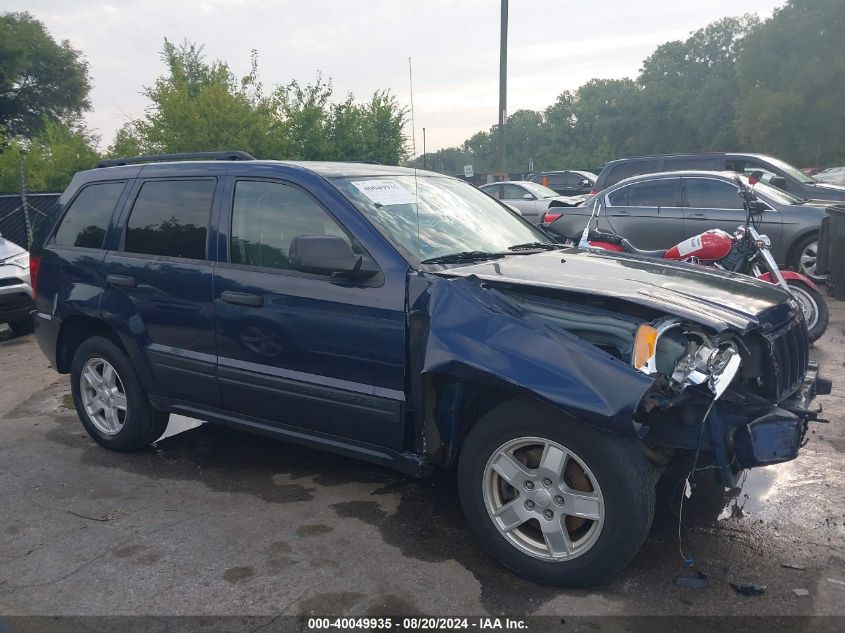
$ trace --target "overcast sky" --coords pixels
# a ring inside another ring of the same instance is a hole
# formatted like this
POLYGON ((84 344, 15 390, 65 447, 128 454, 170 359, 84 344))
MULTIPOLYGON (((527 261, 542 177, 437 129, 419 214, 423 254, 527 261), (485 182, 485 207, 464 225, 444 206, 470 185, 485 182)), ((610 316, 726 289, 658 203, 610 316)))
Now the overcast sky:
MULTIPOLYGON (((497 119, 500 0, 142 0, 109 2, 62 0, 0 0, 3 11, 28 11, 44 22, 55 39, 69 39, 90 61, 93 111, 87 115, 88 126, 108 145, 123 122, 141 116, 148 102, 139 92, 165 70, 159 56, 163 40, 203 42, 209 57, 225 59, 238 76, 248 72, 250 49, 259 51, 260 74, 266 88, 295 79, 305 83, 319 72, 333 79, 338 99, 350 91, 363 101, 377 89, 391 89, 404 105, 409 103, 408 57, 412 57, 418 154, 422 152, 421 128, 426 127, 427 151, 458 144, 476 131, 488 129, 497 119)), ((508 111, 545 108, 565 89, 574 89, 591 78, 635 77, 643 59, 663 42, 680 38, 720 17, 754 11, 765 19, 782 0, 597 0, 510 0, 508 111)))

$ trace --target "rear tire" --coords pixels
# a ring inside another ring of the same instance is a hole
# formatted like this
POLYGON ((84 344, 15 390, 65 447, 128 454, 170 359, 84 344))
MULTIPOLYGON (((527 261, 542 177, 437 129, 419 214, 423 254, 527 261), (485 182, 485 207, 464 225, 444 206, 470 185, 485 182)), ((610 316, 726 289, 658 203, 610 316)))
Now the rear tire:
POLYGON ((100 445, 110 450, 122 452, 134 451, 146 447, 160 437, 166 429, 169 415, 154 408, 150 402, 126 354, 110 339, 98 335, 83 342, 74 355, 71 367, 71 385, 74 402, 79 418, 89 435, 100 445), (112 416, 107 415, 107 411, 112 411, 112 416))
POLYGON ((787 284, 801 307, 807 323, 809 341, 812 343, 819 339, 825 332, 829 322, 829 313, 827 304, 823 296, 806 284, 797 280, 787 280, 787 284))
POLYGON ((497 560, 517 574, 532 581, 567 587, 586 587, 604 583, 631 562, 649 533, 654 511, 654 471, 635 439, 610 434, 580 423, 558 411, 531 400, 519 398, 505 402, 482 417, 467 436, 459 459, 458 480, 460 498, 467 520, 480 543, 497 560), (503 474, 512 463, 508 456, 523 463, 510 471, 508 482, 503 474), (552 481, 555 472, 562 473, 559 481, 552 481), (499 489, 506 495, 496 501, 499 489), (562 528, 560 538, 554 535, 557 528, 562 528))

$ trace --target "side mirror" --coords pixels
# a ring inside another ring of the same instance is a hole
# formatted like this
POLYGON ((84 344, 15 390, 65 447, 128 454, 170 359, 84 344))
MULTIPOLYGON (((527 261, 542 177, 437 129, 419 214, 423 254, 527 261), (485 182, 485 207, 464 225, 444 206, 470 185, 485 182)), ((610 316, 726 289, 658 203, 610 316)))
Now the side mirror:
POLYGON ((523 199, 528 200, 533 200, 536 198, 530 193, 525 193, 522 197, 523 199))
POLYGON ((767 210, 770 208, 766 204, 756 199, 754 199, 749 202, 750 210, 753 212, 762 212, 767 210))
POLYGON ((777 176, 772 176, 770 179, 768 184, 772 186, 783 190, 787 190, 787 181, 785 177, 777 176))
POLYGON ((349 244, 341 237, 329 235, 306 235, 294 237, 289 250, 289 259, 292 266, 295 270, 302 272, 358 279, 363 279, 373 276, 379 272, 377 268, 363 266, 364 257, 354 253, 349 244))
POLYGON ((580 182, 580 186, 591 186, 592 184, 589 180, 585 179, 584 179, 580 182))

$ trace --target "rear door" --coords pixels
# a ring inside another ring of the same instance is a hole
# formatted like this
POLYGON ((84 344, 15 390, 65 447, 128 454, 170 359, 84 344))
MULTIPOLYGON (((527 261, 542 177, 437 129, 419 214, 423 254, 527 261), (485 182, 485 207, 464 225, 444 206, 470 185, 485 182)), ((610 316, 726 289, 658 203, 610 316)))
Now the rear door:
POLYGON ((682 239, 683 229, 683 213, 679 201, 680 178, 675 177, 640 181, 616 190, 604 196, 606 220, 613 231, 625 237, 637 248, 646 249, 669 248, 682 239))
POLYGON ((216 266, 214 289, 222 406, 229 411, 281 425, 293 426, 395 448, 400 447, 403 437, 405 338, 405 278, 379 276, 356 282, 293 270, 288 255, 293 238, 304 235, 335 235, 348 241, 354 250, 366 255, 364 248, 324 205, 305 188, 291 181, 238 178, 229 184, 226 207, 221 216, 221 233, 228 234, 227 252, 216 266))
POLYGON ((218 179, 212 177, 199 178, 167 178, 138 180, 131 194, 127 218, 122 221, 122 235, 118 249, 107 253, 104 263, 106 289, 100 304, 104 314, 138 342, 149 361, 156 395, 213 406, 219 402, 216 380, 216 347, 212 302, 213 262, 208 258, 209 227, 218 179))
MULTIPOLYGON (((736 185, 721 179, 702 177, 683 177, 682 182, 682 193, 685 206, 684 213, 684 238, 691 237, 710 229, 721 229, 731 234, 745 222, 746 216, 736 185)), ((772 208, 761 213, 759 219, 761 230, 776 242, 780 240, 782 227, 782 215, 772 208)))
POLYGON ((532 193, 523 187, 510 183, 501 184, 502 189, 501 200, 519 209, 523 217, 530 222, 537 225, 548 206, 548 202, 542 200, 538 200, 532 193))

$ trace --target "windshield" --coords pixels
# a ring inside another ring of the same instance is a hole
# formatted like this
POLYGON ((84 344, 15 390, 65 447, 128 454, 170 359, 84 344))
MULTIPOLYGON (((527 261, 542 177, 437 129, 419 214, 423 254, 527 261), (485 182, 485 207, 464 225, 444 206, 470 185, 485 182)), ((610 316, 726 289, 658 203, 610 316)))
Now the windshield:
POLYGON ((812 184, 817 182, 815 179, 802 172, 793 166, 779 159, 771 157, 766 157, 766 159, 770 164, 791 177, 798 180, 803 183, 808 184, 812 184))
POLYGON ((333 181, 343 194, 355 204, 373 225, 405 255, 415 262, 463 252, 477 252, 496 253, 507 252, 509 247, 529 243, 553 244, 544 233, 472 185, 446 177, 419 177, 407 176, 344 177, 333 181), (419 214, 416 213, 416 192, 418 192, 419 214))
POLYGON ((518 183, 523 186, 538 198, 547 198, 560 196, 559 194, 550 188, 540 184, 526 181, 518 183))

